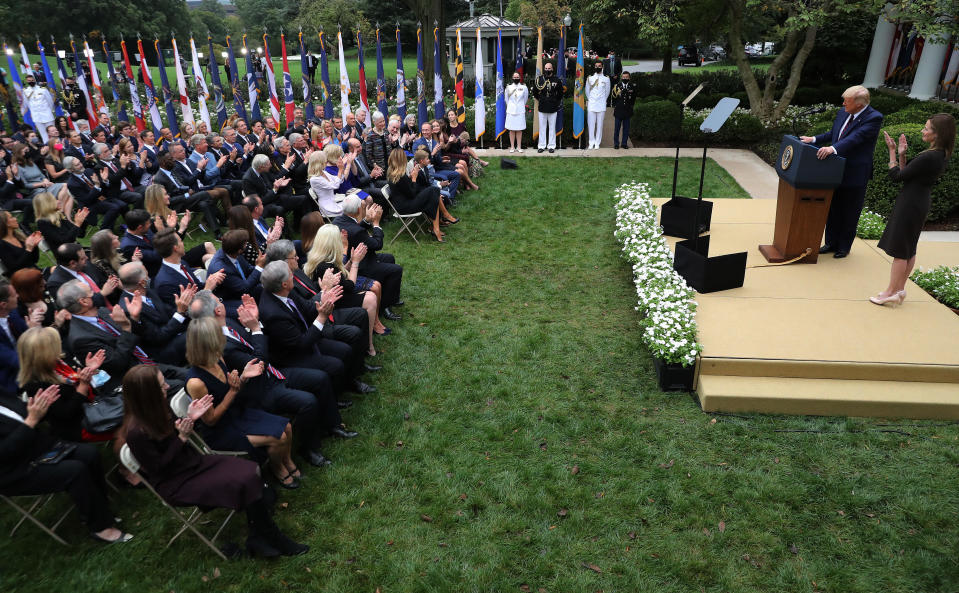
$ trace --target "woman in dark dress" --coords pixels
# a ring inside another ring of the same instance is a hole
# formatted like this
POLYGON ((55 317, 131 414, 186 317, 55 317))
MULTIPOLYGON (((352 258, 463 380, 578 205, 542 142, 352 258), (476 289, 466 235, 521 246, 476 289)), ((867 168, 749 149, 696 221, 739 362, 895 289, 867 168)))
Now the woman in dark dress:
POLYGON ((262 253, 258 246, 257 234, 255 230, 251 212, 246 206, 238 205, 230 208, 227 213, 228 225, 231 230, 241 229, 247 231, 248 235, 248 240, 242 253, 242 255, 251 266, 257 266, 256 261, 262 253))
POLYGON ((66 324, 69 314, 66 310, 58 310, 54 301, 46 289, 46 283, 41 271, 36 268, 26 268, 18 271, 10 276, 10 283, 17 292, 18 298, 18 311, 25 320, 36 310, 40 310, 42 317, 41 326, 46 327, 54 326, 61 333, 61 337, 66 336, 65 328, 70 327, 66 324))
POLYGON ((27 236, 20 229, 19 220, 9 212, 0 210, 0 259, 8 276, 21 269, 37 267, 40 249, 38 247, 43 238, 39 230, 27 236))
POLYGON ((263 373, 265 363, 254 359, 247 364, 242 373, 228 371, 222 356, 226 339, 218 322, 213 317, 191 320, 187 333, 186 359, 193 366, 188 370, 187 393, 196 401, 209 394, 213 396, 213 405, 201 416, 198 431, 212 448, 223 450, 245 450, 256 460, 268 456, 272 473, 282 487, 290 489, 298 487, 300 472, 291 458, 292 429, 287 419, 255 408, 248 408, 234 401, 248 380, 263 373), (260 449, 266 448, 266 456, 260 449))
POLYGON ((174 421, 166 397, 166 383, 156 366, 138 365, 126 373, 123 380, 125 415, 124 425, 130 450, 139 463, 147 480, 166 501, 177 506, 198 506, 206 508, 226 508, 246 511, 248 523, 247 549, 250 553, 267 557, 281 555, 299 555, 309 550, 308 546, 293 542, 280 531, 270 516, 268 508, 263 499, 263 485, 257 464, 248 460, 230 456, 202 455, 187 443, 195 423, 213 408, 213 397, 208 394, 191 402, 188 417, 174 421))
POLYGON ((65 216, 63 202, 49 193, 45 192, 37 195, 33 198, 33 209, 35 213, 37 229, 42 235, 50 250, 55 252, 61 244, 76 242, 83 234, 81 230, 89 213, 88 208, 84 207, 76 212, 72 222, 65 216))
POLYGON ((922 227, 930 208, 932 187, 943 171, 952 154, 955 140, 955 121, 952 115, 938 113, 927 121, 922 131, 922 140, 931 146, 907 163, 906 158, 907 143, 905 135, 901 135, 898 144, 884 131, 886 144, 889 149, 889 176, 894 181, 905 183, 897 196, 892 214, 878 244, 893 260, 888 288, 868 300, 878 305, 901 305, 906 296, 905 285, 915 265, 917 245, 922 227))
POLYGON ((439 188, 430 183, 423 165, 429 158, 424 151, 418 151, 420 158, 418 163, 415 156, 411 171, 407 173, 407 162, 405 154, 402 150, 396 149, 390 155, 387 177, 390 191, 390 200, 400 214, 422 212, 432 220, 433 234, 437 241, 444 242, 440 223, 453 224, 459 221, 446 210, 440 195, 439 188))

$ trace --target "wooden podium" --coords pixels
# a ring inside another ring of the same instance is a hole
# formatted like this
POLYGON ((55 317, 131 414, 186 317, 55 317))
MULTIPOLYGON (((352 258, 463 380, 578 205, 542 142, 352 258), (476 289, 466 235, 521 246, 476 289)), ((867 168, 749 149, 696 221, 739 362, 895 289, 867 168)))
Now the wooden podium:
POLYGON ((796 136, 785 135, 781 144, 775 170, 780 176, 773 245, 759 245, 760 252, 770 263, 781 263, 798 257, 809 251, 799 262, 816 263, 834 189, 841 182, 846 160, 834 154, 820 161, 816 155, 818 147, 802 143, 796 136))

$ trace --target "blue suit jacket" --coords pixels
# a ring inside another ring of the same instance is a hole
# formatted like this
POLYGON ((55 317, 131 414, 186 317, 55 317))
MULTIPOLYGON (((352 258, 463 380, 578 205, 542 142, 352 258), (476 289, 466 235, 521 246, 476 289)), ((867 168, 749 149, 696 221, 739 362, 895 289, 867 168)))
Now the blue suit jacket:
MULTIPOLYGON (((0 391, 5 391, 10 394, 16 394, 18 389, 16 381, 16 377, 19 370, 19 360, 16 348, 16 344, 11 342, 5 331, 0 330, 0 391)), ((12 333, 17 338, 28 329, 20 313, 14 310, 9 313, 8 322, 12 333)))
POLYGON ((138 247, 141 251, 142 256, 141 260, 151 277, 156 274, 161 263, 162 259, 152 246, 152 241, 153 235, 152 231, 147 231, 143 239, 133 235, 127 231, 121 239, 120 251, 131 262, 133 254, 138 247))
POLYGON ((838 155, 846 159, 846 164, 842 181, 840 186, 851 187, 863 187, 873 176, 873 155, 883 118, 882 114, 868 104, 864 109, 847 127, 842 138, 838 139, 839 134, 849 115, 844 108, 840 108, 830 132, 817 135, 814 142, 818 145, 829 143, 836 149, 838 155))
POLYGON ((225 273, 225 277, 222 283, 214 290, 214 294, 223 300, 228 312, 233 311, 241 304, 241 295, 246 294, 256 297, 259 292, 259 286, 260 272, 253 267, 241 256, 236 260, 243 270, 243 276, 241 276, 235 265, 231 262, 221 248, 213 256, 208 267, 208 273, 213 274, 222 269, 225 273))
MULTIPOLYGON (((185 285, 189 283, 183 276, 168 266, 161 263, 159 269, 152 279, 151 286, 156 292, 162 302, 169 307, 175 308, 175 298, 178 293, 181 285, 185 285)), ((189 266, 182 262, 187 268, 187 272, 193 282, 202 290, 204 283, 200 282, 193 273, 189 266)))

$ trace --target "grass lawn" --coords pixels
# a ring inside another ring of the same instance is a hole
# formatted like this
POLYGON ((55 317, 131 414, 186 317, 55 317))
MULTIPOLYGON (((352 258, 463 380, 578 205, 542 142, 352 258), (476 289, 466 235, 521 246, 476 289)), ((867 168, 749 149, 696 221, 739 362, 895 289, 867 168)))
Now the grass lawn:
MULTIPOLYGON (((724 62, 715 62, 697 66, 674 66, 673 71, 677 73, 695 74, 699 72, 716 72, 721 71, 738 72, 738 68, 735 64, 724 62)), ((768 70, 770 63, 761 63, 753 64, 751 68, 764 72, 768 70)))
MULTIPOLYGON (((613 237, 613 188, 628 180, 650 181, 655 197, 670 194, 671 159, 518 159, 520 170, 487 169, 479 192, 463 194, 456 212, 464 221, 449 230, 447 245, 400 239, 389 249, 405 267, 403 321, 389 323, 395 334, 377 341, 384 370, 369 378, 381 391, 361 398, 345 417, 362 435, 350 442, 328 442, 324 449, 336 463, 324 470, 309 469, 300 490, 282 493, 276 519, 290 535, 313 546, 309 555, 278 561, 244 560, 222 563, 190 535, 163 549, 175 527, 162 507, 143 491, 122 491, 115 509, 137 538, 123 546, 99 546, 85 538, 74 513, 59 530, 74 545, 64 550, 31 525, 0 543, 2 591, 296 591, 393 592, 482 591, 684 591, 906 592, 953 591, 959 578, 956 554, 959 471, 956 423, 743 415, 705 415, 688 395, 658 391, 651 361, 639 340, 631 274, 613 237)), ((705 192, 710 197, 745 194, 719 179, 711 162, 705 192)), ((682 166, 680 193, 695 195, 700 167, 690 158, 682 166)), ((242 517, 228 529, 228 539, 243 536, 242 517)), ((0 529, 9 529, 13 517, 0 511, 0 529)))

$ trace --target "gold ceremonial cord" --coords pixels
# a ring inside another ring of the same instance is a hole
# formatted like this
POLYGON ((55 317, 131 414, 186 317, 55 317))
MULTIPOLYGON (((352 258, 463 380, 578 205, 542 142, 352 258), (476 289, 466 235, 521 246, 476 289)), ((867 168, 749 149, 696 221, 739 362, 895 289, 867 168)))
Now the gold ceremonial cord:
POLYGON ((798 256, 786 261, 775 263, 758 264, 745 267, 748 269, 755 268, 781 266, 786 265, 797 262, 812 253, 812 248, 806 248, 805 252, 798 256))
POLYGON ((612 96, 613 98, 617 98, 621 95, 622 91, 622 88, 618 84, 613 87, 612 92, 612 96))

